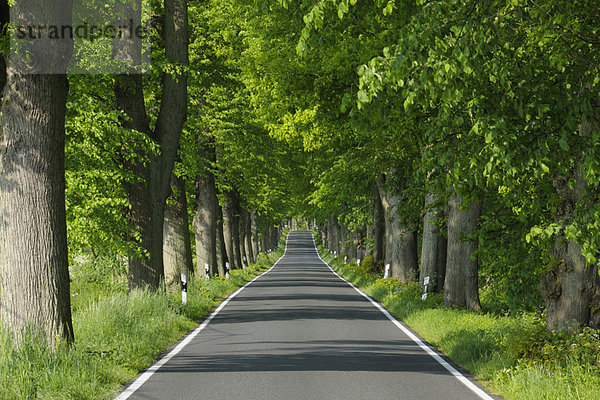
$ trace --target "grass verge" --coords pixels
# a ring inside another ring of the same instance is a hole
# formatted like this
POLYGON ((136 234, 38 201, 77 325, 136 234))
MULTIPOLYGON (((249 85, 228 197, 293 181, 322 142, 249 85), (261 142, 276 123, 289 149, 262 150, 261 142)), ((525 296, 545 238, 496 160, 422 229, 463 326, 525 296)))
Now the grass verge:
POLYGON ((283 246, 278 250, 267 255, 262 253, 257 263, 243 270, 231 271, 230 279, 193 279, 188 286, 188 303, 182 306, 180 293, 161 293, 142 291, 127 294, 125 278, 116 273, 111 263, 95 263, 93 267, 84 266, 72 272, 73 319, 75 334, 74 346, 58 345, 53 349, 48 348, 43 340, 31 334, 25 334, 20 349, 16 349, 12 342, 10 335, 0 329, 0 399, 112 399, 121 389, 123 385, 153 363, 161 352, 165 350, 191 329, 221 301, 231 293, 270 267, 283 254, 283 246))
POLYGON ((338 273, 372 297, 376 299, 394 315, 407 324, 430 343, 473 374, 493 393, 500 394, 509 400, 552 399, 600 399, 600 332, 585 327, 574 334, 549 333, 545 330, 543 316, 533 313, 524 313, 513 316, 498 315, 490 313, 475 313, 464 310, 443 308, 441 295, 430 295, 425 301, 421 300, 421 288, 417 285, 404 285, 391 278, 383 279, 380 274, 369 273, 364 267, 353 264, 344 264, 341 257, 335 258, 326 250, 319 248, 320 254, 338 273))

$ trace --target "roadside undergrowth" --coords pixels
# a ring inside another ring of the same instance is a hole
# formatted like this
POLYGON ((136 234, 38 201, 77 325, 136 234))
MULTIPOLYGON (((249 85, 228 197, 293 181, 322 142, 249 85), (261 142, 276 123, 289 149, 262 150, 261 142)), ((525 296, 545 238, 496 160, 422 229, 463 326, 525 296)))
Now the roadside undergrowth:
POLYGON ((326 250, 319 247, 320 254, 338 273, 378 301, 394 315, 407 324, 426 340, 457 363, 469 371, 493 393, 501 395, 509 400, 552 399, 600 399, 600 332, 585 327, 574 334, 549 333, 545 331, 544 316, 533 312, 525 312, 514 315, 500 315, 489 312, 475 313, 458 309, 447 309, 443 307, 441 294, 430 295, 425 301, 421 300, 421 289, 418 284, 406 285, 390 278, 383 279, 382 274, 369 272, 373 269, 368 263, 358 266, 354 263, 345 265, 342 257, 335 258, 326 250))
POLYGON ((218 278, 211 279, 197 278, 190 280, 188 287, 188 302, 183 306, 180 292, 173 293, 138 291, 127 294, 126 271, 114 260, 80 261, 71 267, 71 289, 75 342, 71 347, 60 343, 53 349, 48 348, 43 340, 30 333, 25 334, 20 348, 16 349, 9 334, 0 329, 0 399, 111 399, 122 389, 122 385, 134 378, 139 372, 154 363, 160 353, 167 349, 192 328, 229 294, 272 266, 283 253, 283 246, 278 250, 269 254, 261 254, 256 263, 243 270, 230 271, 230 279, 218 278))

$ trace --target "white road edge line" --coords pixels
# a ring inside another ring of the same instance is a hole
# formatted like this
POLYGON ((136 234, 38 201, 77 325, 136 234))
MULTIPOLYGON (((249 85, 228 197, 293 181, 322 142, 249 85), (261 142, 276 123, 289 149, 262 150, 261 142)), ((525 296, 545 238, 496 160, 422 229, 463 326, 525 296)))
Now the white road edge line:
POLYGON ((357 292, 366 299, 380 311, 397 327, 418 345, 422 349, 432 357, 452 375, 482 399, 487 400, 494 400, 491 396, 472 382, 445 360, 441 357, 429 346, 424 343, 408 329, 405 327, 382 306, 371 298, 350 282, 337 273, 328 263, 323 260, 318 252, 315 240, 313 235, 313 244, 317 255, 323 264, 325 264, 336 276, 349 285, 357 292))
POLYGON ((286 236, 286 243, 284 253, 268 270, 257 276, 245 285, 233 293, 218 306, 208 318, 183 340, 172 350, 144 372, 137 379, 115 398, 115 400, 126 400, 133 394, 156 372, 167 362, 176 355, 196 337, 201 331, 205 329, 212 320, 228 303, 230 301, 248 286, 258 279, 272 270, 280 261, 286 255, 288 247, 288 242, 289 232, 286 236))

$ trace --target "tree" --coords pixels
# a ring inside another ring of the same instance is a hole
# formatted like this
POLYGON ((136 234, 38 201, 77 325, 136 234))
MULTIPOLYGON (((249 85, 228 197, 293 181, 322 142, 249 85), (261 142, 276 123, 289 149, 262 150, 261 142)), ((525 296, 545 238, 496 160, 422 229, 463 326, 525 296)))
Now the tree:
MULTIPOLYGON (((163 31, 166 63, 162 75, 162 90, 159 113, 153 131, 150 127, 145 108, 142 76, 134 73, 125 74, 118 77, 115 86, 115 95, 118 109, 125 114, 122 123, 124 128, 134 130, 146 135, 158 147, 158 151, 148 154, 147 150, 125 142, 126 150, 148 158, 147 162, 134 161, 125 163, 127 168, 138 178, 133 182, 126 182, 125 187, 131 207, 128 217, 133 227, 140 234, 139 245, 144 249, 145 257, 134 256, 130 258, 129 269, 129 289, 144 288, 158 289, 164 278, 163 253, 163 228, 165 203, 170 190, 170 178, 179 144, 179 140, 187 112, 187 77, 185 69, 188 63, 188 33, 187 2, 182 0, 164 2, 164 22, 163 31)), ((124 60, 135 60, 139 58, 140 48, 117 49, 118 58, 124 60)), ((131 15, 134 21, 140 21, 140 7, 129 10, 126 15, 131 15)))
POLYGON ((163 256, 165 276, 165 281, 167 288, 174 291, 179 290, 182 274, 191 277, 194 271, 192 258, 192 254, 189 230, 187 198, 185 182, 181 177, 177 177, 173 172, 171 179, 171 193, 168 198, 166 203, 164 215, 163 238, 163 256))
MULTIPOLYGON (((385 232, 385 261, 390 264, 391 276, 406 283, 411 283, 416 280, 418 266, 417 243, 416 230, 408 224, 404 222, 398 213, 401 199, 398 193, 395 193, 393 188, 386 184, 386 177, 382 175, 377 179, 377 185, 386 221, 385 232)), ((392 170, 389 175, 393 174, 392 170)))
MULTIPOLYGON (((21 54, 14 52, 7 56, 6 80, 0 117, 1 140, 0 147, 0 278, 0 321, 19 338, 24 329, 30 328, 44 336, 50 344, 62 340, 71 342, 73 338, 70 302, 65 205, 64 148, 65 138, 65 119, 68 85, 65 73, 72 51, 72 41, 44 41, 45 49, 35 48, 40 43, 34 43, 29 61, 21 54), (44 74, 43 66, 49 66, 53 73, 44 74)), ((11 9, 11 20, 18 25, 29 26, 47 20, 70 24, 72 3, 66 1, 61 8, 45 1, 32 1, 15 3, 11 9)))

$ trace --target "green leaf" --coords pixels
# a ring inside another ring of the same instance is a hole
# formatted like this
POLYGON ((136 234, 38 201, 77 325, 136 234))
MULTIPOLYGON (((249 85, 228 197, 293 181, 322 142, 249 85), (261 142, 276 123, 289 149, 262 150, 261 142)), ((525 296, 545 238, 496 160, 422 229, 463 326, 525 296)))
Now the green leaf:
POLYGON ((368 103, 369 99, 368 95, 367 94, 364 90, 360 90, 358 93, 358 98, 359 102, 364 103, 368 103))

